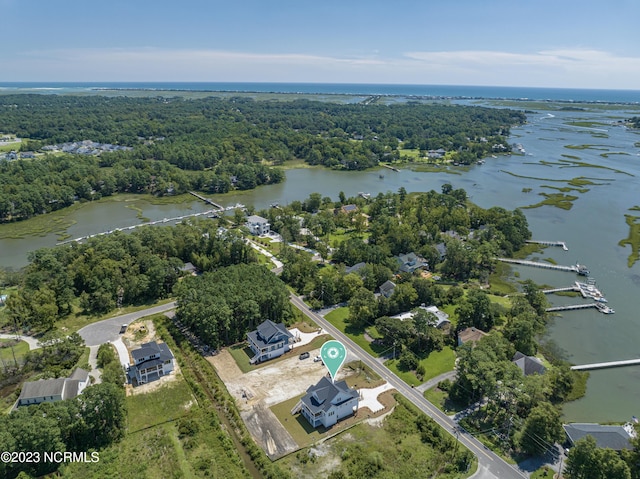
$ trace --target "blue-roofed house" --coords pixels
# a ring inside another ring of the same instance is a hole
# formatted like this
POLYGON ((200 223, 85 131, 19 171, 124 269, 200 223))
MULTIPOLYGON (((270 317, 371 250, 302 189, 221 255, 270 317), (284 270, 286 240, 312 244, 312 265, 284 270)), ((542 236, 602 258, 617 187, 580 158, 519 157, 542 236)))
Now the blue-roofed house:
POLYGON ((171 373, 174 369, 174 357, 166 343, 159 343, 154 341, 145 343, 138 349, 131 351, 131 355, 134 363, 127 368, 127 378, 132 384, 137 385, 153 381, 171 373))
POLYGON ((302 398, 300 404, 300 409, 302 414, 313 427, 323 426, 327 428, 333 426, 339 420, 352 415, 357 411, 359 402, 359 395, 357 390, 348 387, 345 381, 333 382, 324 376, 317 384, 309 387, 306 394, 302 398))
POLYGON ((256 330, 248 333, 247 338, 250 347, 255 354, 251 361, 252 364, 263 362, 280 356, 292 348, 293 336, 286 328, 283 324, 277 324, 269 320, 266 320, 258 326, 256 330))

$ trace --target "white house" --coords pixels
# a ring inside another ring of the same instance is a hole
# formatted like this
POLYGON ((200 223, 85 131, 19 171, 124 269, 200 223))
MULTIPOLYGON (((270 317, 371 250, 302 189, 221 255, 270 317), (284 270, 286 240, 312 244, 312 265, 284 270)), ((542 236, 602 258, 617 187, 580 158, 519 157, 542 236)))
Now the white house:
POLYGON ((317 384, 309 387, 306 394, 301 400, 301 413, 314 428, 322 425, 327 428, 337 423, 337 421, 354 414, 357 411, 359 402, 359 395, 357 391, 348 387, 345 381, 333 382, 324 376, 317 384))
POLYGON ((289 332, 283 324, 277 324, 269 320, 266 320, 258 326, 256 330, 248 333, 247 338, 250 347, 256 355, 251 360, 252 364, 261 362, 278 357, 288 351, 292 348, 293 335, 289 332))
POLYGON ((252 215, 247 218, 246 226, 247 225, 251 233, 251 234, 259 236, 268 234, 270 231, 270 224, 268 220, 262 217, 256 215, 252 215))
POLYGON ((45 402, 52 402, 74 398, 80 394, 88 384, 89 372, 78 367, 68 378, 46 379, 24 383, 19 397, 15 407, 38 404, 45 402))
POLYGON ((132 383, 141 384, 156 380, 163 376, 170 374, 175 369, 174 362, 174 357, 167 344, 154 342, 145 343, 138 349, 131 351, 131 355, 134 363, 127 368, 127 377, 132 383))

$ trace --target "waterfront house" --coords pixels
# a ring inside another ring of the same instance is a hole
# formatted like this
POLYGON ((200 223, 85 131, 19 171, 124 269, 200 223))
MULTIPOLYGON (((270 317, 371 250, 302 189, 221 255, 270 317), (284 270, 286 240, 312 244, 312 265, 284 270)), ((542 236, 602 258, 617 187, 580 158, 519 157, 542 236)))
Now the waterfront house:
POLYGON ((256 215, 252 215, 247 218, 246 224, 252 234, 258 236, 265 235, 270 232, 270 224, 268 220, 262 217, 256 215))
POLYGON ((597 448, 609 448, 618 451, 625 449, 632 449, 631 440, 635 433, 633 427, 629 424, 624 426, 608 425, 603 425, 591 423, 572 423, 563 425, 568 440, 572 447, 578 440, 590 435, 595 439, 597 448))
POLYGON ((355 414, 358 408, 359 400, 359 394, 355 389, 349 388, 345 381, 333 382, 324 376, 317 384, 309 387, 306 394, 302 397, 300 407, 301 413, 314 428, 322 425, 327 428, 332 426, 342 419, 355 414))
POLYGON ((341 212, 345 213, 346 214, 354 213, 358 211, 358 209, 357 205, 353 204, 346 204, 348 205, 343 205, 341 208, 341 212))
POLYGON ((44 379, 24 383, 19 397, 16 403, 16 407, 43 403, 44 402, 54 402, 74 398, 83 392, 88 383, 89 372, 78 367, 68 378, 44 379))
POLYGON ((292 349, 293 336, 286 328, 283 324, 277 324, 269 320, 266 320, 258 326, 256 330, 248 333, 247 338, 250 347, 255 354, 251 361, 252 364, 269 360, 280 356, 292 349))
POLYGON ((543 364, 541 360, 535 357, 525 355, 521 352, 517 351, 513 357, 512 362, 522 371, 525 376, 528 376, 534 374, 543 374, 546 372, 546 368, 543 364))
POLYGON ((147 383, 156 380, 173 372, 175 368, 174 363, 174 356, 166 344, 153 341, 145 343, 138 349, 131 351, 131 355, 134 363, 127 368, 127 378, 132 384, 137 385, 147 383))

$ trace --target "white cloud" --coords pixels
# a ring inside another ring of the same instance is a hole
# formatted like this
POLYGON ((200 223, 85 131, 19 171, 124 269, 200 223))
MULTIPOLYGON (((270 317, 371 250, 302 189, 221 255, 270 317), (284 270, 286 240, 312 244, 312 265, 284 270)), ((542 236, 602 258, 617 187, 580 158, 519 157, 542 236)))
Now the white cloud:
POLYGON ((561 49, 527 53, 513 53, 500 51, 472 50, 428 52, 409 52, 400 57, 383 58, 376 55, 368 57, 348 57, 282 53, 255 53, 194 49, 135 48, 131 49, 76 49, 23 52, 11 58, 0 58, 5 72, 13 77, 5 81, 209 81, 335 82, 499 85, 592 88, 637 88, 636 80, 640 75, 640 57, 620 57, 604 51, 583 49, 561 49))

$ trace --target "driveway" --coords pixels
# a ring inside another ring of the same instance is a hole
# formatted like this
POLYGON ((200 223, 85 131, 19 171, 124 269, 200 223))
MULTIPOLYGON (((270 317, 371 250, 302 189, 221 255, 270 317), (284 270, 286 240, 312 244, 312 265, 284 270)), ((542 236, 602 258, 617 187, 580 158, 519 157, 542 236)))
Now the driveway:
POLYGON ((87 346, 98 346, 103 343, 112 342, 119 338, 121 325, 126 324, 128 325, 138 319, 143 317, 165 312, 176 308, 176 302, 171 302, 165 304, 104 320, 89 325, 84 327, 78 331, 79 335, 83 338, 87 346))
POLYGON ((0 339, 16 339, 27 342, 30 350, 37 349, 41 347, 38 340, 30 336, 17 335, 13 334, 0 334, 0 339))

